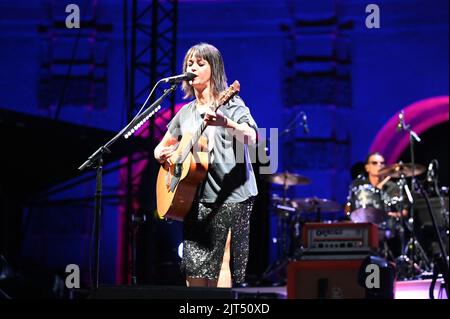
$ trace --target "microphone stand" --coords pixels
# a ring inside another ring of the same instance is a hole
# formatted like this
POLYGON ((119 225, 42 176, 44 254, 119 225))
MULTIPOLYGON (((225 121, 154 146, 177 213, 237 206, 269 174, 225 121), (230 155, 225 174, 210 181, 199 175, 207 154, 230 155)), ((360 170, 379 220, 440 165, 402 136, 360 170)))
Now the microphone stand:
POLYGON ((163 95, 150 105, 144 112, 137 116, 128 124, 115 136, 109 141, 94 152, 78 169, 81 172, 92 167, 96 169, 96 185, 94 214, 94 242, 95 246, 94 251, 94 259, 93 264, 94 272, 93 270, 94 278, 92 283, 91 281, 91 288, 97 290, 99 285, 99 272, 100 238, 100 228, 101 208, 102 184, 103 154, 112 152, 108 148, 118 139, 128 133, 129 129, 136 126, 148 116, 152 116, 160 108, 160 104, 163 99, 177 88, 178 83, 173 83, 172 86, 164 91, 163 95))
POLYGON ((294 118, 287 127, 287 128, 282 131, 279 135, 279 137, 283 136, 299 126, 302 126, 305 134, 308 134, 309 132, 308 125, 307 127, 306 115, 302 110, 298 115, 294 117, 294 118), (297 120, 300 115, 302 119, 299 123, 297 123, 297 120))
MULTIPOLYGON (((401 111, 400 124, 401 129, 408 132, 409 136, 409 143, 411 163, 412 168, 411 185, 410 189, 413 193, 415 184, 416 186, 415 171, 414 145, 414 141, 421 142, 421 140, 417 134, 412 130, 410 124, 405 124, 404 119, 403 111, 401 111)), ((405 189, 407 193, 408 198, 411 204, 410 211, 410 217, 407 223, 409 229, 411 233, 411 238, 406 247, 411 247, 411 264, 412 270, 411 274, 413 278, 415 275, 415 248, 416 244, 414 222, 414 206, 415 202, 413 197, 408 190, 405 182, 405 189)))

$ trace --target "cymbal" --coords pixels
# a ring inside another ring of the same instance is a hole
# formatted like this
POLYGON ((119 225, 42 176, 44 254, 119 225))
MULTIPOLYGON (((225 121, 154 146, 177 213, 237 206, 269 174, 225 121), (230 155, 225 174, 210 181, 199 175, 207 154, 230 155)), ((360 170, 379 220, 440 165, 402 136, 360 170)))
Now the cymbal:
POLYGON ((275 184, 287 186, 298 185, 306 185, 310 183, 310 180, 306 177, 298 174, 286 172, 282 172, 284 173, 277 173, 270 175, 268 175, 265 179, 274 184, 275 184))
POLYGON ((378 176, 390 176, 393 178, 400 178, 401 176, 408 177, 416 176, 421 174, 425 172, 426 169, 424 165, 419 164, 415 164, 414 167, 414 171, 412 164, 408 163, 397 163, 392 165, 391 165, 380 170, 378 174, 378 176))
POLYGON ((361 208, 351 212, 350 217, 351 220, 356 223, 361 223, 366 222, 378 224, 384 221, 387 216, 387 214, 385 211, 371 207, 367 207, 365 208, 361 208))
POLYGON ((294 199, 290 200, 291 205, 299 210, 302 210, 312 212, 316 211, 319 209, 321 210, 319 211, 334 212, 342 210, 342 206, 338 203, 334 201, 322 198, 314 197, 310 197, 308 198, 294 199))

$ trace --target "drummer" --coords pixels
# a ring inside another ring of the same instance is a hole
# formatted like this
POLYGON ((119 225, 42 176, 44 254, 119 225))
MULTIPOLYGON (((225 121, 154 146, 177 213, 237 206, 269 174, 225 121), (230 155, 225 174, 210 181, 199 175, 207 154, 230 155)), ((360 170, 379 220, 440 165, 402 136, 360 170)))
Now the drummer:
POLYGON ((401 195, 400 187, 388 177, 380 176, 379 171, 385 167, 385 160, 382 154, 375 152, 369 154, 366 159, 364 167, 365 173, 360 174, 352 182, 349 188, 348 202, 346 208, 347 214, 351 217, 351 212, 362 205, 366 204, 382 211, 388 216, 382 223, 378 224, 379 229, 380 249, 379 253, 386 258, 393 260, 401 254, 402 250, 404 237, 402 223, 401 224, 402 217, 408 217, 408 208, 406 202, 401 195), (373 194, 374 198, 369 198, 365 199, 359 197, 361 189, 370 190, 369 194, 373 194))
MULTIPOLYGON (((379 175, 379 171, 385 167, 385 160, 382 154, 378 152, 374 152, 367 155, 364 167, 365 171, 365 174, 359 174, 355 180, 353 180, 349 188, 348 203, 351 207, 355 200, 353 191, 356 187, 364 185, 370 185, 375 188, 380 190, 385 201, 391 203, 392 199, 400 197, 400 190, 398 186, 395 182, 391 181, 389 177, 384 178, 379 175)), ((408 210, 406 206, 402 207, 402 208, 398 205, 387 206, 387 215, 395 218, 406 217, 408 214, 408 210)))

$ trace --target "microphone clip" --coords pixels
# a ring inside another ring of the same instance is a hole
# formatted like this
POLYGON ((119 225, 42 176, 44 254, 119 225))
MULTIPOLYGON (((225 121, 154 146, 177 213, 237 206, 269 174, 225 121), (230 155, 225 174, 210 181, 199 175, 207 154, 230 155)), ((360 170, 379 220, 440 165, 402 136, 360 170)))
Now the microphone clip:
POLYGON ((411 125, 405 123, 404 115, 404 111, 402 109, 398 115, 399 121, 397 125, 397 132, 406 131, 411 135, 409 136, 418 142, 421 142, 421 140, 419 136, 411 129, 411 125))

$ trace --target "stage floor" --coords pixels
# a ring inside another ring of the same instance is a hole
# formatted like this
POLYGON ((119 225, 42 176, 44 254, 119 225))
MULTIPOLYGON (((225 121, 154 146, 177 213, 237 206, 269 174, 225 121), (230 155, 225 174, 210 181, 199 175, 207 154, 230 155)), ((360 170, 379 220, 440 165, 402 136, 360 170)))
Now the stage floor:
MULTIPOLYGON (((430 299, 429 290, 431 283, 431 279, 425 279, 423 280, 413 280, 397 281, 395 284, 395 299, 430 299)), ((245 294, 260 295, 263 297, 270 298, 287 299, 287 290, 286 286, 281 286, 279 287, 258 287, 236 288, 232 290, 238 294, 245 296, 245 294)), ((449 299, 445 292, 444 284, 442 279, 438 279, 434 288, 434 299, 449 299)))
MULTIPOLYGON (((395 285, 395 299, 430 299, 429 292, 430 287, 432 279, 427 279, 425 280, 415 280, 401 281, 397 281, 395 285)), ((449 299, 445 291, 444 284, 442 279, 438 279, 434 288, 434 299, 449 299)))

